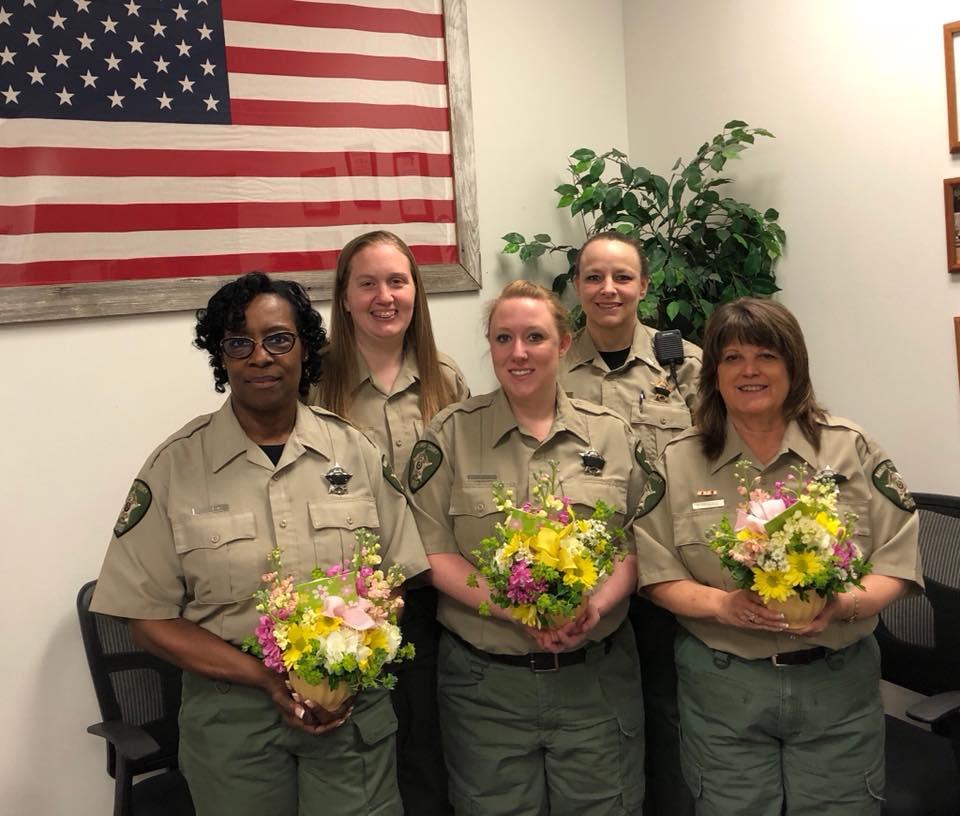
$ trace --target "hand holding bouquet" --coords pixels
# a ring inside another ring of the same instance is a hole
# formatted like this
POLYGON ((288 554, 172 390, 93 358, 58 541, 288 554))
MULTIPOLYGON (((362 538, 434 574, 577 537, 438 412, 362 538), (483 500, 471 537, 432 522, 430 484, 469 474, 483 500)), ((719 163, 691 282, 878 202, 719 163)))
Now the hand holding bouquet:
POLYGON ((262 576, 265 586, 254 594, 260 616, 255 635, 244 640, 243 648, 263 660, 266 666, 280 674, 289 673, 291 685, 303 696, 330 710, 337 708, 347 697, 362 689, 395 687, 396 677, 383 671, 386 664, 412 658, 415 649, 412 644, 402 645, 396 616, 404 601, 396 593, 405 578, 396 564, 385 573, 380 569, 379 538, 364 528, 356 532, 357 546, 350 562, 335 565, 325 570, 314 569, 312 580, 297 585, 291 576, 282 577, 281 551, 274 548, 269 557, 271 571, 262 576))
MULTIPOLYGON (((539 629, 556 628, 578 617, 585 607, 587 598, 614 569, 616 560, 623 555, 623 531, 608 524, 614 510, 598 500, 591 518, 577 519, 568 497, 556 497, 558 462, 549 461, 550 472, 536 475, 531 500, 518 507, 513 502, 513 494, 500 482, 494 483, 493 494, 497 509, 506 514, 505 521, 496 524, 495 535, 483 539, 474 553, 478 571, 487 580, 492 602, 507 610, 522 624, 539 629)), ((490 615, 489 605, 483 603, 478 611, 483 615, 490 615)), ((467 580, 469 585, 478 586, 477 572, 467 580)))
POLYGON ((708 531, 709 546, 717 553, 738 587, 756 592, 767 606, 781 610, 792 628, 799 628, 817 616, 828 599, 852 586, 862 587, 860 579, 870 571, 870 566, 852 537, 857 519, 851 512, 840 516, 837 506, 839 490, 830 473, 807 481, 802 469, 775 483, 773 495, 760 487, 758 476, 748 486, 747 477, 751 462, 741 459, 736 466, 740 494, 745 499, 739 504, 735 523, 726 517, 708 531))

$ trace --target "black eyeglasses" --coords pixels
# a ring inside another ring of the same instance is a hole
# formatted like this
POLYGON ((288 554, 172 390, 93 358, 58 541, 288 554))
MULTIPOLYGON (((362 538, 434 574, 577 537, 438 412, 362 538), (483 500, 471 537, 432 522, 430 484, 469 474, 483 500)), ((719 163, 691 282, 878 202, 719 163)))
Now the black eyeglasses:
POLYGON ((291 351, 297 341, 297 335, 292 332, 282 331, 265 336, 261 341, 256 341, 251 338, 242 336, 226 337, 220 342, 220 348, 225 355, 233 359, 244 359, 250 356, 258 344, 262 345, 265 351, 272 355, 282 355, 291 351))

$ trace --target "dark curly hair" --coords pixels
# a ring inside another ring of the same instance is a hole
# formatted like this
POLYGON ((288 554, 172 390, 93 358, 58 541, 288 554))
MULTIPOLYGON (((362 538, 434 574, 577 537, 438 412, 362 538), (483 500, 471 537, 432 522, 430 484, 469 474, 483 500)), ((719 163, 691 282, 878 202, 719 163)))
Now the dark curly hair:
POLYGON ((237 332, 244 331, 246 309, 255 297, 264 294, 274 294, 289 302, 292 307, 299 337, 306 351, 306 358, 303 363, 299 391, 302 396, 306 395, 310 386, 319 380, 321 373, 321 350, 326 343, 326 335, 321 316, 313 307, 304 288, 294 281, 272 279, 263 272, 253 271, 221 287, 210 299, 206 308, 197 310, 194 346, 208 352, 210 364, 214 371, 215 390, 223 394, 228 378, 220 345, 227 330, 237 332))

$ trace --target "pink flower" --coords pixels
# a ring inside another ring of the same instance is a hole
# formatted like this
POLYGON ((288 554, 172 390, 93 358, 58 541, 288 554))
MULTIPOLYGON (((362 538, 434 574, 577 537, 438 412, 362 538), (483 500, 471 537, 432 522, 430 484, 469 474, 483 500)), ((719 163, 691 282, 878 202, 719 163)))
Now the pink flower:
POLYGON ((374 627, 376 623, 369 611, 373 608, 373 604, 365 598, 359 598, 356 604, 347 605, 342 597, 336 596, 329 596, 325 600, 322 612, 326 616, 340 618, 348 626, 356 630, 361 631, 374 627))
POLYGON ((513 565, 508 582, 507 597, 516 604, 524 604, 533 603, 546 589, 547 585, 545 580, 535 580, 531 574, 529 565, 525 562, 518 562, 513 565))
POLYGON ((736 533, 744 529, 748 529, 759 534, 765 533, 764 523, 774 518, 786 509, 786 505, 783 499, 768 499, 761 501, 750 501, 746 509, 738 506, 737 517, 734 527, 736 533))
POLYGON ((285 671, 281 650, 277 644, 273 632, 273 625, 270 616, 261 615, 255 633, 264 655, 264 662, 266 666, 280 673, 285 671))

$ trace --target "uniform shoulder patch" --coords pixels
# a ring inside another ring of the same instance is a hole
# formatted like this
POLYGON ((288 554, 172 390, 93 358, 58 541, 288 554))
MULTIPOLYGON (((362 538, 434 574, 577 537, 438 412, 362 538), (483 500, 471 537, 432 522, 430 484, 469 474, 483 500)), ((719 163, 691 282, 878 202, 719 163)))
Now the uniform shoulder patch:
POLYGON ((639 441, 635 448, 635 459, 646 476, 644 488, 639 500, 636 516, 638 518, 650 512, 658 505, 665 495, 666 485, 664 477, 650 464, 642 445, 639 441))
POLYGON ((408 482, 411 493, 415 493, 427 483, 439 467, 443 460, 442 450, 435 444, 427 440, 420 440, 414 446, 408 466, 408 482))
POLYGON ((386 455, 382 455, 382 468, 384 479, 396 490, 402 494, 404 493, 403 487, 388 461, 386 455))
POLYGON ((872 480, 876 488, 897 507, 907 512, 913 513, 916 509, 916 503, 905 483, 892 461, 888 459, 880 463, 873 471, 872 480))
POLYGON ((114 535, 118 538, 133 529, 145 515, 152 502, 152 493, 148 485, 142 479, 135 479, 125 501, 114 528, 114 535))

